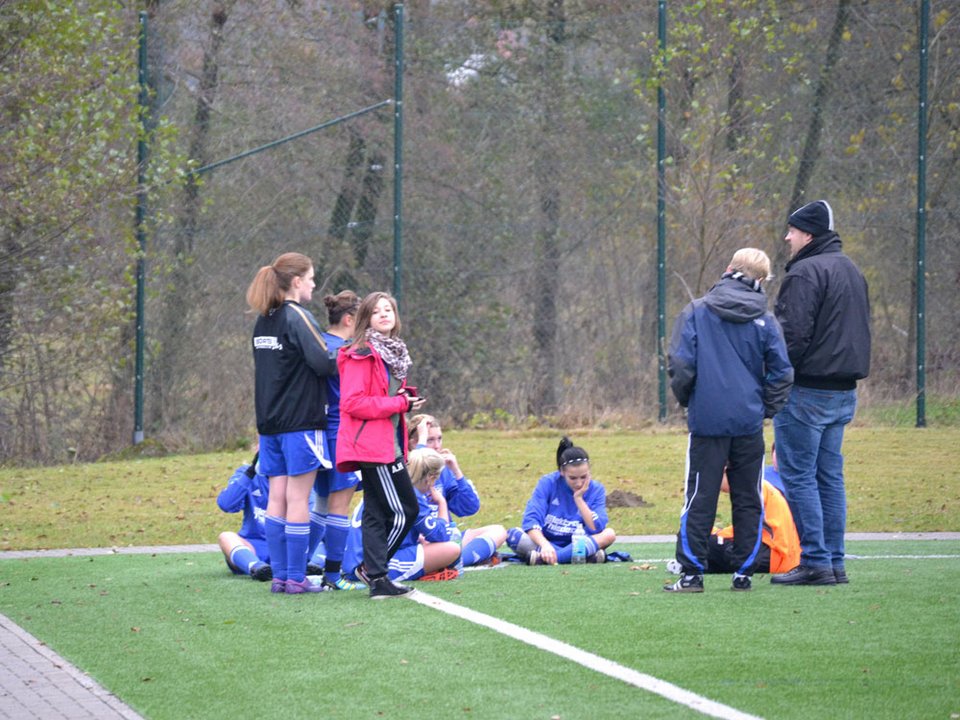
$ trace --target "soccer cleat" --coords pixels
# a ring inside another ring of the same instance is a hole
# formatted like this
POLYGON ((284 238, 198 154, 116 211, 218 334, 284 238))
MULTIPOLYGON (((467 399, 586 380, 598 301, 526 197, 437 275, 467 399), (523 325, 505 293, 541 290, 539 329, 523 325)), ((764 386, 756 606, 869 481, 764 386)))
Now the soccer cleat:
POLYGON ((251 579, 262 582, 264 582, 272 579, 272 569, 269 564, 262 562, 257 562, 251 567, 250 574, 251 579))
POLYGON ((675 575, 679 575, 683 573, 683 568, 680 562, 674 559, 666 562, 666 568, 667 572, 675 575))
POLYGON ((816 568, 800 565, 786 573, 771 576, 771 583, 785 585, 835 585, 837 582, 834 572, 832 568, 816 568))
POLYGON ((459 577, 459 573, 457 570, 450 568, 443 568, 443 569, 423 575, 419 579, 422 581, 442 581, 453 580, 459 577))
POLYGON ((274 578, 271 585, 271 593, 286 593, 286 581, 277 579, 274 578))
POLYGON ((401 585, 390 580, 388 576, 385 575, 377 578, 371 578, 369 588, 369 595, 371 599, 377 600, 392 597, 399 597, 408 594, 414 590, 412 587, 401 585))
POLYGON ((366 570, 365 566, 362 563, 353 570, 355 576, 364 584, 369 588, 371 584, 371 579, 366 570))
POLYGON ((306 568, 306 575, 313 575, 315 576, 324 574, 324 568, 322 565, 312 562, 308 562, 306 568))
POLYGON ((606 552, 602 549, 598 549, 594 554, 587 557, 586 560, 587 563, 591 563, 602 564, 606 562, 606 552))
POLYGON ((494 553, 488 560, 480 564, 481 566, 492 567, 496 566, 502 563, 502 559, 498 553, 494 553))
POLYGON ((733 576, 731 588, 734 591, 748 591, 752 589, 752 582, 750 576, 735 573, 733 576))
POLYGON ((529 553, 528 560, 528 565, 533 566, 540 564, 540 552, 535 550, 529 553))
POLYGON ((836 583, 837 584, 849 584, 849 579, 846 572, 844 568, 834 567, 833 571, 836 583))
POLYGON ((664 591, 678 593, 704 593, 703 576, 699 574, 684 574, 675 582, 671 584, 667 584, 663 586, 664 591))
POLYGON ((325 592, 328 588, 322 583, 314 583, 305 578, 301 581, 286 580, 285 593, 290 594, 316 593, 325 592))
POLYGON ((367 586, 365 584, 348 580, 341 575, 336 581, 331 581, 325 577, 322 582, 327 589, 335 591, 344 590, 366 590, 367 586))

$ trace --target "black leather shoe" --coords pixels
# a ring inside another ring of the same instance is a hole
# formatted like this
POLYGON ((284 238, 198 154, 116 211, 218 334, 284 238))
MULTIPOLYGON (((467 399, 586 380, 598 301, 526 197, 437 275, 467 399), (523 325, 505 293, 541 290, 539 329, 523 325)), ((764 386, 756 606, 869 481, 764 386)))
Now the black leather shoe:
POLYGON ((838 568, 834 567, 833 571, 836 583, 837 584, 848 584, 849 580, 847 574, 843 568, 838 568))
POLYGON ((835 585, 837 581, 832 568, 813 568, 806 566, 800 565, 787 573, 774 575, 771 578, 771 584, 794 585, 835 585))

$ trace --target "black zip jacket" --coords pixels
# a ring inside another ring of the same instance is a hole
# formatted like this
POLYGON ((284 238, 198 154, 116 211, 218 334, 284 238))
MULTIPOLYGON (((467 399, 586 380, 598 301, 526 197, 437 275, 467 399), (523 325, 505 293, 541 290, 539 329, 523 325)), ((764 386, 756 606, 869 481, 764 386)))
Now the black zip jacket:
POLYGON ((252 344, 255 367, 255 401, 257 428, 260 434, 276 434, 293 431, 323 429, 326 424, 326 377, 337 373, 336 359, 331 357, 321 336, 319 326, 311 313, 293 301, 287 301, 266 316, 258 316, 253 333, 252 344))
POLYGON ((858 268, 842 251, 840 237, 832 231, 815 238, 786 265, 787 272, 776 301, 775 314, 782 327, 790 360, 795 370, 795 385, 832 390, 844 390, 856 388, 856 381, 869 375, 871 346, 870 311, 867 281, 858 268))

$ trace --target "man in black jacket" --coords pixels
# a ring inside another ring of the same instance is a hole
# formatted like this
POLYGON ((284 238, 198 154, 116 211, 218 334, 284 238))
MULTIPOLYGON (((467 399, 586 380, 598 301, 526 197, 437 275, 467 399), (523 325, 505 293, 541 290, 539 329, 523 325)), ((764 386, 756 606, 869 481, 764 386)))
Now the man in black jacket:
POLYGON ((786 406, 774 419, 780 473, 800 537, 802 562, 793 571, 771 578, 774 584, 801 585, 829 585, 848 582, 844 564, 844 539, 846 512, 842 449, 843 431, 855 414, 857 381, 868 376, 870 360, 870 314, 867 281, 854 263, 842 252, 840 239, 835 231, 832 207, 823 199, 804 205, 789 216, 786 240, 792 253, 774 310, 782 328, 796 379, 786 406))

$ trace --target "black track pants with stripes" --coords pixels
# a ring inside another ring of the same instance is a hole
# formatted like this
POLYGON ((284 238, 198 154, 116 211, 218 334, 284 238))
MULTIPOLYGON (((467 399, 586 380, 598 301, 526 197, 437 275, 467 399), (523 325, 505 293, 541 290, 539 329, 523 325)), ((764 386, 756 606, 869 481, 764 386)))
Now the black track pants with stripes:
POLYGON ((361 465, 361 472, 364 500, 362 519, 362 534, 364 553, 364 565, 371 578, 387 574, 387 563, 397 550, 416 520, 418 512, 418 501, 405 465, 399 458, 391 465, 361 465))
POLYGON ((709 572, 709 539, 716 515, 722 478, 725 471, 729 482, 734 532, 734 546, 729 560, 738 572, 748 575, 754 573, 754 563, 761 547, 762 501, 762 477, 764 457, 764 440, 762 432, 747 436, 719 437, 689 436, 685 488, 685 500, 677 541, 676 558, 688 575, 709 572))

